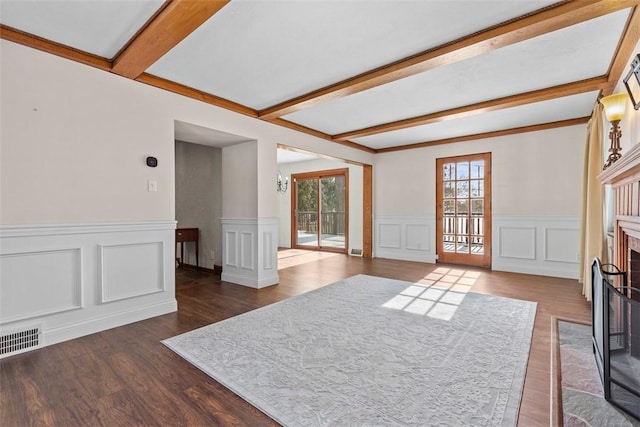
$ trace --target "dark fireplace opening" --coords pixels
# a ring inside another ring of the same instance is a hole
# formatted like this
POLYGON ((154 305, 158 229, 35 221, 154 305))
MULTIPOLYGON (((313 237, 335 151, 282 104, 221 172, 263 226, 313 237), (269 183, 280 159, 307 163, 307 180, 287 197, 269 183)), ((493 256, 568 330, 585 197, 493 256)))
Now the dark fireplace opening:
POLYGON ((629 274, 621 271, 613 265, 609 264, 602 265, 599 259, 595 259, 592 266, 592 333, 595 358, 603 385, 605 399, 640 420, 640 285, 640 253, 630 249, 629 258, 629 274))

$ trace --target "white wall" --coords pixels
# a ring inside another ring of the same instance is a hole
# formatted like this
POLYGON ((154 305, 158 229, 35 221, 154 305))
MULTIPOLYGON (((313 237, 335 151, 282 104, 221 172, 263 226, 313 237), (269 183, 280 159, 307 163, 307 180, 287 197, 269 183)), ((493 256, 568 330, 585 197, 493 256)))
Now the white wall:
POLYGON ((258 199, 257 178, 258 160, 257 141, 250 141, 222 148, 222 217, 227 218, 258 218, 258 199))
MULTIPOLYGON (((293 186, 291 178, 292 174, 316 171, 345 168, 349 168, 349 244, 348 253, 353 249, 363 249, 363 170, 362 166, 349 164, 342 162, 325 159, 282 164, 278 166, 283 178, 289 178, 289 188, 285 194, 278 194, 280 228, 279 235, 279 247, 291 247, 291 193, 293 186)), ((275 190, 275 174, 272 185, 275 190)))
MULTIPOLYGON (((625 115, 620 124, 622 132, 621 147, 623 156, 633 146, 640 143, 640 110, 635 110, 629 97, 627 103, 625 115)), ((640 42, 638 42, 631 56, 626 63, 627 65, 613 92, 614 93, 628 93, 624 85, 623 80, 631 69, 629 66, 636 55, 640 53, 640 42)), ((610 141, 608 137, 608 132, 611 127, 605 118, 604 146, 610 147, 610 141)))
POLYGON ((530 273, 573 277, 577 272, 577 260, 581 207, 581 185, 586 125, 575 126, 472 141, 376 155, 374 170, 374 251, 376 256, 431 262, 436 260, 435 221, 435 166, 437 158, 487 152, 492 155, 493 268, 530 273))
MULTIPOLYGON (((0 104, 1 126, 0 191, 3 199, 0 208, 0 224, 58 223, 101 221, 174 219, 174 119, 257 140, 273 150, 273 155, 263 161, 271 163, 275 175, 275 142, 357 162, 373 163, 371 154, 258 120, 32 49, 0 40, 0 104), (145 166, 144 159, 148 154, 158 158, 159 166, 153 169, 145 166), (158 181, 158 193, 147 192, 147 178, 158 181)), ((263 196, 273 197, 270 208, 265 208, 264 216, 275 214, 277 205, 275 191, 263 196)))
MULTIPOLYGON (((199 266, 211 269, 216 265, 221 265, 222 251, 221 201, 222 177, 221 162, 222 154, 220 148, 206 146, 178 141, 175 142, 176 199, 176 205, 175 209, 178 228, 199 228, 199 266), (215 258, 211 258, 209 253, 214 250, 215 258)), ((196 251, 193 243, 186 243, 184 249, 185 263, 196 266, 196 251)))
POLYGON ((0 331, 24 326, 24 322, 39 322, 42 326, 46 344, 175 310, 173 249, 175 221, 174 119, 236 135, 243 135, 254 142, 247 151, 252 168, 246 167, 244 156, 233 156, 233 162, 223 163, 223 172, 233 176, 232 186, 237 184, 242 191, 223 194, 223 216, 252 219, 252 252, 241 248, 240 255, 254 254, 238 266, 255 266, 250 285, 265 286, 278 281, 273 254, 277 245, 277 224, 260 216, 277 216, 277 193, 272 190, 276 167, 276 142, 358 162, 372 163, 373 155, 242 115, 7 41, 0 40, 0 254, 1 269, 0 298, 10 295, 12 305, 23 312, 0 318, 0 331), (145 270, 131 270, 132 274, 117 275, 123 266, 148 266, 151 259, 162 273, 153 275, 153 280, 141 281, 140 276, 145 270), (65 265, 53 281, 47 279, 59 253, 65 265), (50 305, 46 296, 63 292, 69 299, 50 305), (144 163, 148 155, 158 157, 158 168, 149 168, 144 163), (105 283, 117 286, 106 289, 107 299, 95 299, 105 283), (157 192, 147 191, 147 180, 157 181, 157 192), (99 283, 97 270, 106 268, 107 279, 99 283), (250 198, 245 196, 247 189, 257 189, 250 198), (110 300, 111 291, 123 300, 110 300), (100 255, 96 248, 101 245, 107 249, 100 255), (140 292, 126 294, 127 288, 140 292), (163 228, 156 233, 159 221, 163 228))

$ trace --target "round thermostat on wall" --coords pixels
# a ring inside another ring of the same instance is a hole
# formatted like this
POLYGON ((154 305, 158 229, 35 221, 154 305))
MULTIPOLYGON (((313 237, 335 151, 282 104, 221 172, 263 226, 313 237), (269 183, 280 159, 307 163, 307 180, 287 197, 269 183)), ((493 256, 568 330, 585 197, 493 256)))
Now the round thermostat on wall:
POLYGON ((149 156, 149 157, 146 158, 146 165, 150 167, 155 167, 158 165, 158 161, 157 158, 149 156))

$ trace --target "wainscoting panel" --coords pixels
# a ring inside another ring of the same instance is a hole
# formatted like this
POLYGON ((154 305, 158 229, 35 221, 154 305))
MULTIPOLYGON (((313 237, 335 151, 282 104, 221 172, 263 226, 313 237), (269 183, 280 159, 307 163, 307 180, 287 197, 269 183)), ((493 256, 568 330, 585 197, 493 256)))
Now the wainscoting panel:
POLYGON ((574 263, 579 262, 579 251, 580 229, 546 228, 544 233, 545 239, 544 249, 545 247, 544 257, 545 261, 549 261, 569 263, 574 263), (575 245, 566 244, 568 242, 575 242, 575 245))
MULTIPOLYGON (((492 228, 492 269, 496 270, 557 277, 578 278, 578 263, 580 223, 580 217, 560 216, 527 216, 494 214, 492 228)), ((435 215, 413 216, 379 216, 374 217, 374 257, 436 263, 435 215)))
POLYGON ((238 245, 237 232, 228 230, 223 232, 224 238, 224 243, 225 251, 222 257, 225 259, 224 264, 230 267, 237 267, 238 265, 237 261, 238 255, 238 245))
POLYGON ((36 326, 41 329, 40 347, 178 310, 175 295, 175 221, 147 221, 143 222, 9 226, 0 226, 0 335, 5 331, 18 331, 36 326))
POLYGON ((100 275, 101 303, 106 303, 165 291, 163 268, 164 242, 152 242, 139 244, 99 246, 100 275), (138 261, 132 264, 132 258, 138 261))
POLYGON ((374 221, 374 257, 434 263, 436 259, 435 252, 435 215, 426 215, 424 216, 375 216, 374 221))
POLYGON ((536 260, 536 228, 528 226, 516 227, 504 227, 499 228, 499 256, 502 258, 510 258, 536 260))
POLYGON ((262 256, 263 254, 263 265, 265 270, 272 270, 276 268, 275 262, 277 253, 275 255, 271 249, 274 245, 274 240, 275 236, 269 231, 265 231, 263 235, 262 256))
POLYGON ((277 284, 279 280, 275 260, 277 260, 277 241, 279 222, 279 218, 222 218, 223 234, 223 245, 226 249, 223 254, 223 269, 221 278, 225 281, 255 288, 260 288, 277 284), (241 260, 238 265, 237 260, 241 260))
POLYGON ((402 235, 401 228, 402 228, 400 224, 383 224, 378 225, 379 235, 379 248, 397 249, 401 249, 401 245, 402 235))
POLYGON ((407 249, 414 250, 429 252, 431 247, 430 227, 426 225, 416 224, 407 224, 405 228, 406 233, 405 237, 406 245, 407 249))
POLYGON ((567 216, 533 216, 499 215, 493 214, 493 237, 494 245, 492 253, 492 268, 496 270, 577 279, 579 274, 579 266, 578 261, 580 230, 580 218, 567 216))
POLYGON ((240 265, 242 269, 254 270, 254 260, 255 256, 254 239, 255 232, 240 232, 240 257, 241 261, 240 265))
POLYGON ((82 308, 82 290, 81 249, 77 248, 67 249, 17 253, 0 255, 0 323, 6 323, 37 318, 44 316, 82 308))

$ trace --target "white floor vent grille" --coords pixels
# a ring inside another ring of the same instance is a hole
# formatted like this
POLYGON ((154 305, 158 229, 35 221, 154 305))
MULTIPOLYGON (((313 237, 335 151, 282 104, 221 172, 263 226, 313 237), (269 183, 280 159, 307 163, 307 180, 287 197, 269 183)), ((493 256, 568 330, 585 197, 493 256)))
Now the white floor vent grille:
POLYGON ((27 329, 0 335, 0 357, 6 356, 15 353, 21 352, 30 348, 39 346, 41 333, 39 326, 27 329))
POLYGON ((363 255, 363 250, 361 249, 352 249, 350 255, 355 256, 362 257, 363 255))

